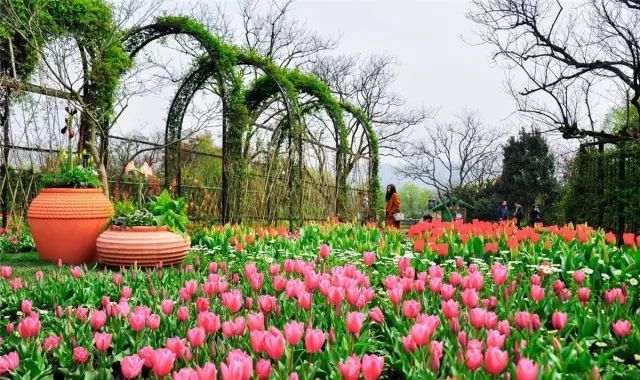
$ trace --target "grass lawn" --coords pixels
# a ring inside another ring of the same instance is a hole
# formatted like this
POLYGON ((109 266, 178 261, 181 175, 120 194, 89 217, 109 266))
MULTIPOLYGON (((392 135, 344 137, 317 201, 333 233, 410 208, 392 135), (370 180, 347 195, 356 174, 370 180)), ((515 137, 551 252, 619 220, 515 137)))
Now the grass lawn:
POLYGON ((4 266, 5 265, 13 267, 13 271, 14 275, 26 279, 32 279, 37 271, 45 271, 57 268, 56 263, 50 263, 42 261, 39 258, 37 252, 30 252, 26 253, 0 253, 0 265, 4 266))

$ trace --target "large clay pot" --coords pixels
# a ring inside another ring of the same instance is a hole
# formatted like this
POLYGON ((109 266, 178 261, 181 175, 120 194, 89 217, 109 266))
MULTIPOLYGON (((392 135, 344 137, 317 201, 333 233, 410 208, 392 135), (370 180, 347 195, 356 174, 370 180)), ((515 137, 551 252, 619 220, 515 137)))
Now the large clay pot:
POLYGON ((96 259, 96 240, 114 213, 113 205, 100 189, 84 189, 48 188, 42 190, 38 196, 32 201, 28 211, 28 222, 40 259, 47 261, 55 262, 60 258, 63 263, 70 264, 94 263, 96 259))
POLYGON ((162 265, 174 265, 179 264, 183 261, 190 249, 190 239, 171 232, 167 227, 150 227, 146 226, 124 227, 113 226, 108 230, 102 233, 97 241, 98 262, 112 266, 127 266, 152 267, 162 263, 162 265))

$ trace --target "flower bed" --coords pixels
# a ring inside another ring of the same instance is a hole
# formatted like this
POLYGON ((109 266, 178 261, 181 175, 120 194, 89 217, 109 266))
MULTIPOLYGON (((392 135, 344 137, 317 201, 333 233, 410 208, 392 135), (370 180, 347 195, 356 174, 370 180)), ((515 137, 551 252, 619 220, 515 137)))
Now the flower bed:
POLYGON ((0 269, 0 376, 84 378, 88 370, 100 377, 201 379, 330 378, 488 378, 509 373, 515 379, 550 378, 559 374, 575 378, 639 378, 640 342, 637 319, 640 307, 637 293, 640 253, 633 235, 625 235, 623 247, 616 247, 614 236, 583 227, 516 230, 510 227, 478 222, 471 224, 420 224, 405 234, 343 225, 310 225, 294 235, 283 230, 240 227, 201 230, 192 234, 194 242, 208 247, 195 248, 193 258, 182 269, 158 268, 149 271, 133 268, 119 272, 64 266, 28 279, 14 277, 10 267, 0 269))

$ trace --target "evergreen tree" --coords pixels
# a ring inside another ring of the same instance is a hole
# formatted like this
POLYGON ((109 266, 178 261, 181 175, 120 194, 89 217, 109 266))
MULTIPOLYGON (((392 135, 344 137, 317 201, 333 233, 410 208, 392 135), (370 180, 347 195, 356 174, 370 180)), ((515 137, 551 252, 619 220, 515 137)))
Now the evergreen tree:
POLYGON ((510 212, 512 212, 514 202, 518 202, 523 206, 526 218, 534 205, 538 205, 542 211, 545 222, 548 223, 557 218, 557 212, 555 203, 558 198, 558 183, 555 176, 555 160, 544 137, 537 129, 527 133, 523 128, 517 137, 511 137, 508 142, 503 148, 503 160, 500 193, 510 204, 510 212))

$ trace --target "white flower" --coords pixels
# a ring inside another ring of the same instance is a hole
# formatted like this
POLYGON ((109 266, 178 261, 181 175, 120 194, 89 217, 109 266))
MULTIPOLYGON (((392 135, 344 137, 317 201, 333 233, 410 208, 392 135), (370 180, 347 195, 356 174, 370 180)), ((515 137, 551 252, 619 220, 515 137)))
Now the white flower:
POLYGON ((134 165, 133 161, 131 161, 127 163, 125 167, 125 173, 128 173, 136 170, 135 163, 134 165))
POLYGON ((615 269, 611 272, 616 276, 620 276, 622 272, 622 271, 618 269, 615 269))
POLYGON ((147 177, 153 176, 153 169, 147 163, 145 161, 140 169, 140 173, 146 177, 149 178, 147 177))
POLYGON ((629 281, 629 283, 633 286, 637 286, 638 284, 638 280, 634 278, 631 278, 629 281))

